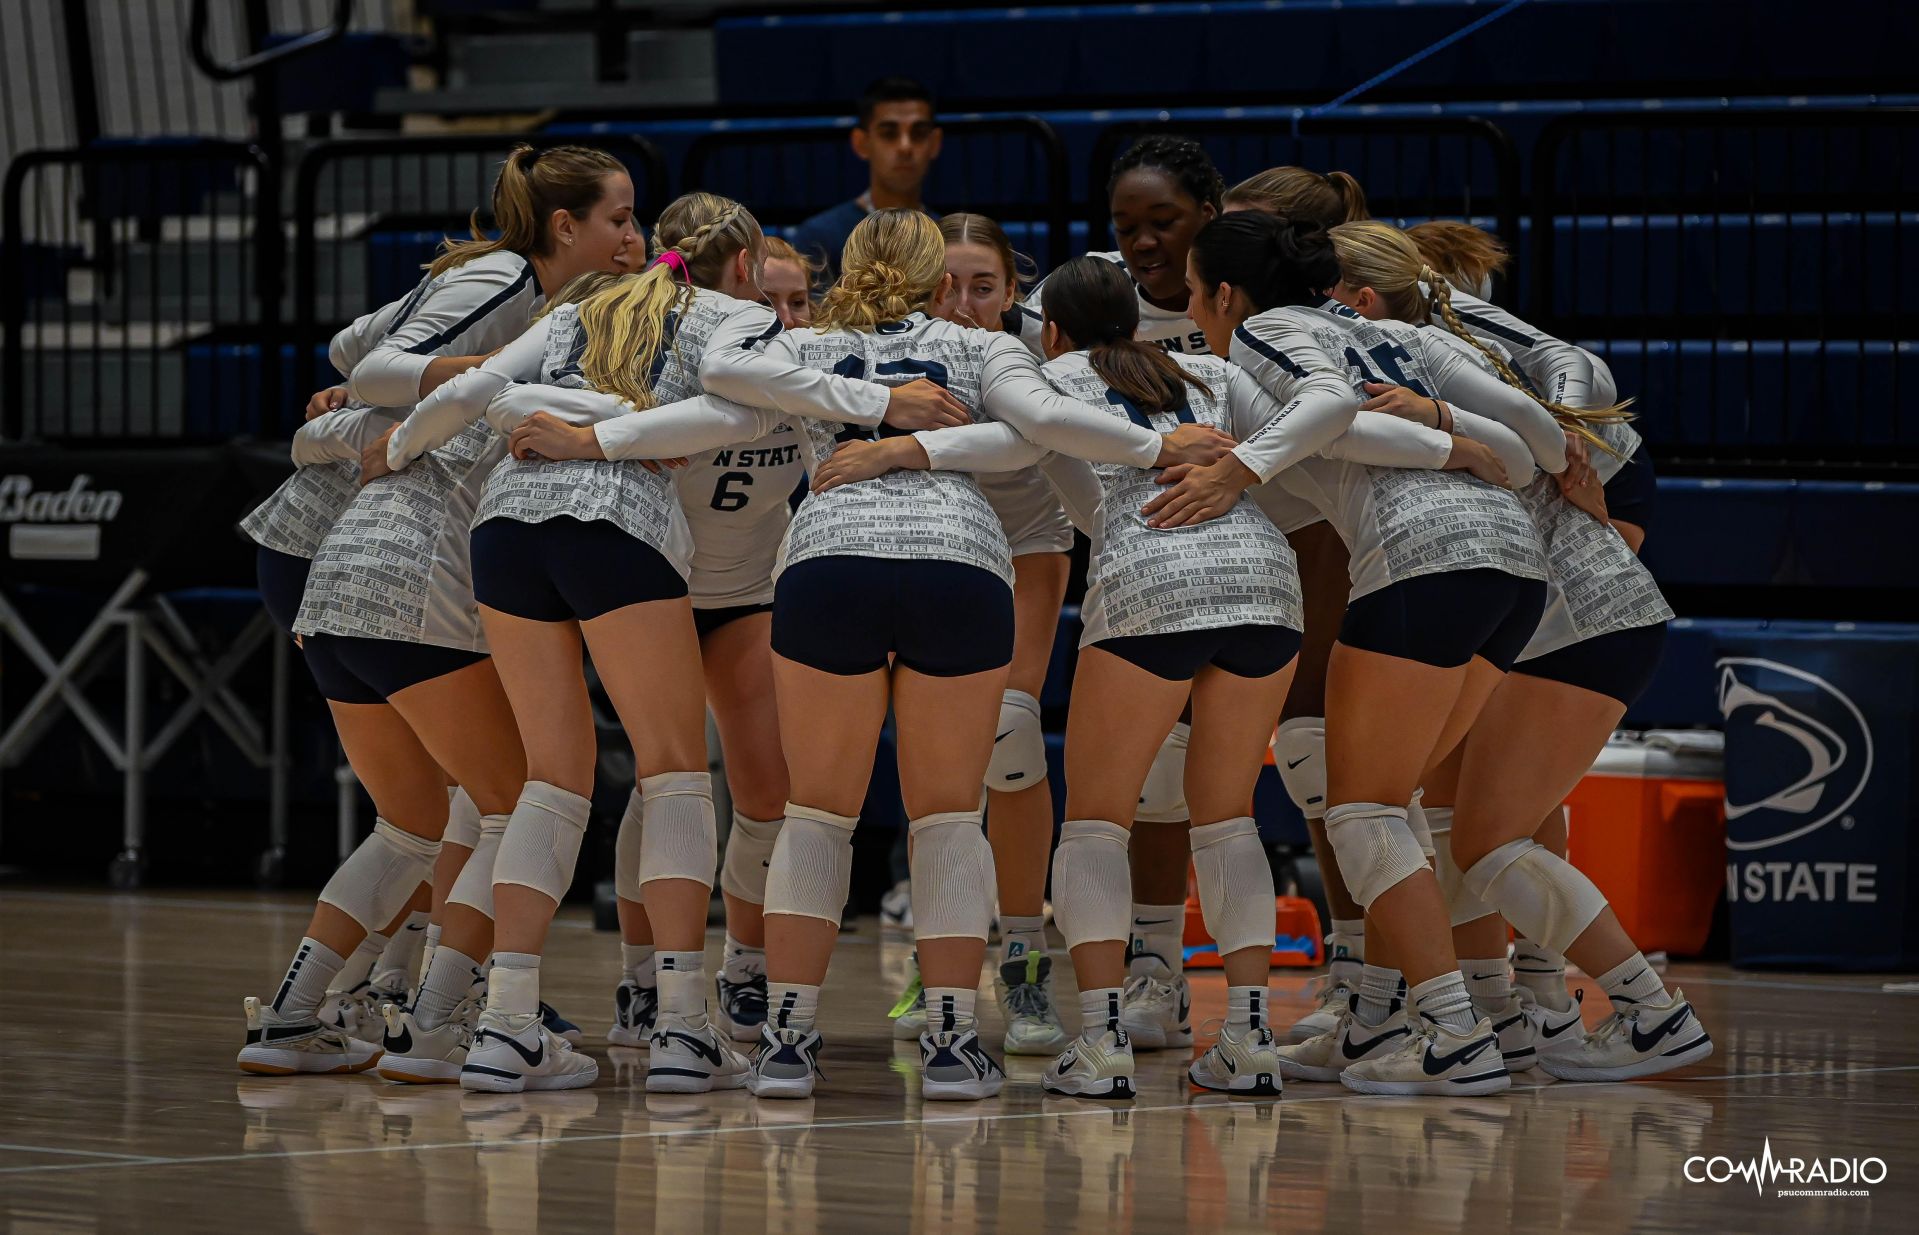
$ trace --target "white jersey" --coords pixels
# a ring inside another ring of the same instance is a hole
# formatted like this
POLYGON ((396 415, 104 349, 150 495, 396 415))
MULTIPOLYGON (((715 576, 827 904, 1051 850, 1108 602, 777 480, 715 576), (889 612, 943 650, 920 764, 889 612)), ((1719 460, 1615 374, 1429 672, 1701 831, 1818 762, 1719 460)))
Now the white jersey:
MULTIPOLYGON (((1093 468, 1102 490, 1084 601, 1082 648, 1109 638, 1200 630, 1239 625, 1276 625, 1302 629, 1298 573, 1293 553, 1278 529, 1245 497, 1220 518, 1180 528, 1150 528, 1140 509, 1161 491, 1154 469, 1102 463, 1093 468)), ((1237 437, 1251 434, 1278 407, 1244 372, 1214 357, 1177 357, 1177 362, 1207 385, 1209 392, 1189 387, 1186 406, 1175 413, 1144 414, 1110 389, 1081 351, 1052 360, 1042 370, 1057 389, 1120 418, 1167 433, 1182 423, 1206 424, 1237 437)))
MULTIPOLYGON (((304 450, 296 450, 296 471, 240 524, 241 530, 262 547, 311 560, 328 531, 359 491, 360 452, 389 428, 400 411, 370 408, 350 398, 342 408, 316 419, 326 422, 308 436, 304 450)), ((336 371, 345 375, 400 322, 400 313, 412 297, 385 305, 337 332, 329 347, 329 358, 336 371)))
MULTIPOLYGON (((486 476, 505 454, 505 440, 484 423, 476 423, 395 474, 377 479, 359 491, 316 552, 294 632, 389 639, 481 652, 486 646, 473 596, 469 529, 486 476)), ((542 298, 530 264, 517 254, 493 252, 423 281, 410 297, 401 323, 353 369, 348 385, 355 397, 380 407, 409 406, 418 400, 418 385, 429 362, 437 355, 473 355, 496 351, 523 333, 542 298)))
POLYGON ((1499 347, 1544 399, 1583 408, 1613 402, 1613 397, 1601 397, 1602 389, 1615 391, 1610 371, 1589 352, 1540 331, 1503 309, 1468 292, 1453 291, 1450 303, 1463 326, 1476 338, 1499 347))
MULTIPOLYGON (((1526 578, 1547 578, 1543 546, 1519 497, 1460 472, 1378 467, 1319 457, 1307 459, 1281 475, 1285 489, 1320 509, 1347 542, 1354 599, 1404 579, 1448 571, 1488 568, 1526 578)), ((1421 339, 1419 330, 1396 322, 1371 322, 1353 315, 1296 307, 1256 314, 1235 333, 1233 359, 1249 368, 1271 389, 1271 375, 1300 367, 1298 335, 1313 339, 1319 356, 1342 359, 1351 391, 1363 395, 1363 383, 1385 381, 1464 404, 1498 421, 1509 415, 1534 421, 1514 429, 1557 470, 1564 468, 1563 435, 1539 405, 1484 374, 1455 350, 1421 339)), ((1235 451, 1245 460, 1249 441, 1235 451)), ((1255 466, 1262 478, 1272 473, 1255 466)))
MULTIPOLYGON (((1185 310, 1165 310, 1147 300, 1142 289, 1134 282, 1141 321, 1134 337, 1174 353, 1190 355, 1211 354, 1204 334, 1185 310)), ((1037 354, 1040 349, 1039 338, 1043 321, 1042 313, 1045 279, 1041 279, 1016 308, 1020 321, 1020 336, 1037 354)), ((1111 262, 1125 271, 1123 255, 1119 251, 1089 253, 1085 255, 1111 262)))
POLYGON ((694 543, 689 584, 694 608, 705 609, 767 604, 773 599, 773 572, 791 515, 790 497, 806 477, 799 430, 789 422, 754 440, 692 456, 687 466, 673 473, 694 543))

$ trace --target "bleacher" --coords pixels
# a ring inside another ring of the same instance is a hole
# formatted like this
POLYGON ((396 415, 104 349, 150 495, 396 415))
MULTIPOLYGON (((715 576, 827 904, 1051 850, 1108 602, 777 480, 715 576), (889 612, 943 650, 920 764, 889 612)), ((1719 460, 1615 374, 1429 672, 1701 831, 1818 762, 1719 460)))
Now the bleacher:
MULTIPOLYGON (((1854 0, 1842 21, 1809 0, 1756 0, 1738 7, 1698 0, 1294 0, 902 10, 845 2, 730 4, 723 0, 427 0, 361 3, 333 38, 334 3, 276 5, 271 28, 243 29, 237 0, 167 0, 158 10, 211 13, 213 34, 159 56, 191 82, 211 68, 249 85, 248 115, 136 138, 109 122, 13 151, 0 201, 1 442, 178 445, 287 436, 306 393, 331 380, 323 345, 340 323, 407 288, 443 233, 460 230, 513 139, 601 141, 632 167, 644 217, 693 186, 740 197, 776 232, 851 194, 863 181, 845 140, 847 99, 879 72, 910 71, 939 92, 948 139, 926 193, 932 206, 992 213, 1042 266, 1111 242, 1102 200, 1109 161, 1141 132, 1187 132, 1206 143, 1229 181, 1282 162, 1353 172, 1383 219, 1465 218, 1501 233, 1519 261, 1495 299, 1607 359, 1662 467, 1660 528, 1646 555, 1686 615, 1748 621, 1899 617, 1918 593, 1909 550, 1919 521, 1919 361, 1908 333, 1919 303, 1919 102, 1907 61, 1919 38, 1919 5, 1854 0)), ((89 0, 95 35, 109 37, 125 0, 89 0)), ((1646 722, 1698 723, 1696 706, 1664 706, 1646 722)))

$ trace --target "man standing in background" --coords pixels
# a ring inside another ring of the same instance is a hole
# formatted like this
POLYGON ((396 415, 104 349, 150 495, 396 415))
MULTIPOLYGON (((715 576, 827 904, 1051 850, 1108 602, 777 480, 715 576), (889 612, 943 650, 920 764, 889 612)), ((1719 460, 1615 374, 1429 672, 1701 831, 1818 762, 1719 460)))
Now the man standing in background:
POLYGON ((857 122, 850 134, 852 149, 870 167, 869 187, 852 200, 819 213, 798 225, 787 237, 795 249, 813 259, 821 268, 820 285, 827 286, 838 278, 840 253, 850 232, 868 214, 878 209, 904 208, 925 210, 921 191, 932 162, 940 153, 943 133, 936 120, 933 95, 925 86, 906 77, 885 77, 870 84, 859 101, 857 122))

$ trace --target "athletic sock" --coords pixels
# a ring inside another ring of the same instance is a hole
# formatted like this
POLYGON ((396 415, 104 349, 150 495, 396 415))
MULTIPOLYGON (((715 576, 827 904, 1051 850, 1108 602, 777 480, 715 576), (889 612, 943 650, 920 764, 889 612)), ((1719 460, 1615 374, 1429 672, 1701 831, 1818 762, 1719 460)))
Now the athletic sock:
POLYGON ((1513 993, 1506 958, 1502 956, 1479 959, 1462 958, 1459 962, 1459 970, 1471 998, 1475 1014, 1479 1016, 1494 1016, 1505 1008, 1513 993))
POLYGON ((1395 1005, 1401 996, 1403 977, 1399 970, 1367 964, 1362 967, 1356 1010, 1357 1017, 1364 1025, 1375 1026, 1384 1023, 1394 1010, 1395 1005))
POLYGON ((1089 989, 1080 993, 1079 998, 1082 1021, 1082 1035, 1090 1040, 1106 1032, 1119 1030, 1122 1001, 1122 987, 1089 989))
POLYGON ((398 971, 408 990, 419 977, 421 957, 429 925, 429 915, 425 910, 410 913, 400 929, 392 937, 374 967, 373 973, 380 974, 398 971))
POLYGON ((369 931, 355 950, 344 962, 328 984, 327 994, 350 993, 366 983, 375 963, 387 947, 388 939, 385 935, 369 931))
POLYGON ((1171 905, 1154 905, 1135 902, 1132 907, 1132 924, 1129 945, 1129 955, 1134 973, 1138 973, 1137 962, 1147 956, 1156 957, 1176 974, 1183 970, 1183 939, 1185 908, 1183 903, 1171 905))
POLYGON ((1616 1012, 1623 1014, 1642 1004, 1663 1004, 1669 1000, 1662 980, 1640 952, 1634 952, 1630 957, 1598 978, 1598 984, 1611 1001, 1616 1012))
POLYGON ((1566 1012, 1573 1004, 1566 982, 1566 957, 1521 936, 1516 942, 1512 962, 1513 977, 1516 984, 1530 991, 1540 1006, 1556 1012, 1566 1012))
POLYGON ((813 985, 769 981, 768 992, 769 1022, 776 1029, 790 1028, 810 1032, 815 1026, 821 987, 813 985))
POLYGON ((721 974, 729 983, 740 984, 757 975, 764 975, 766 968, 765 952, 763 947, 756 947, 743 944, 729 934, 725 938, 721 974))
POLYGON ((642 988, 652 988, 656 986, 656 949, 654 944, 633 945, 622 942, 620 948, 622 967, 626 975, 642 988))
POLYGON ((1409 994, 1412 1005, 1421 1015, 1459 1034, 1471 1033, 1476 1024, 1471 1001, 1462 977, 1457 971, 1449 971, 1412 987, 1409 994))
POLYGON ((705 990, 704 955, 703 951, 675 951, 661 950, 656 955, 660 1013, 688 1019, 703 1017, 706 1009, 705 990))
POLYGON ((487 1011, 503 1015, 524 1015, 537 1014, 539 1010, 539 981, 540 955, 514 952, 496 952, 488 976, 487 1011))
POLYGON ((416 1025, 423 1030, 435 1029, 449 1019, 455 1007, 466 998, 480 971, 479 963, 449 946, 441 945, 436 948, 414 1004, 413 1013, 416 1025))
POLYGON ((977 994, 975 989, 926 987, 927 1032, 957 1032, 974 1028, 977 994))
POLYGON ((1333 919, 1331 923, 1332 930, 1327 941, 1329 971, 1335 980, 1357 986, 1364 959, 1364 917, 1351 920, 1333 919))
POLYGON ((1002 964, 1034 953, 1045 953, 1046 947, 1044 916, 1003 916, 999 920, 1001 951, 998 963, 1002 964))
POLYGON ((1227 1012, 1224 1024, 1226 1028, 1232 1030, 1236 1039, 1265 1026, 1269 1008, 1269 992, 1265 986, 1229 986, 1227 1012))
POLYGON ((328 990, 329 983, 346 962, 337 953, 311 937, 303 937, 285 976, 269 1006, 284 1018, 291 1021, 313 1021, 328 990))

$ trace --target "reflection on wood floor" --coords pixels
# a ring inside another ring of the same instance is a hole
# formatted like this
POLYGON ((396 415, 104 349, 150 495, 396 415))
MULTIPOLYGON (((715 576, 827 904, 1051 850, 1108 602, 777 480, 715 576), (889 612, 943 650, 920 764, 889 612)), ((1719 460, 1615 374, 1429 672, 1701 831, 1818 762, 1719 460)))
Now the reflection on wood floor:
MULTIPOLYGON (((1129 1232, 1245 1230, 1408 1232, 1911 1230, 1919 1166, 1919 1006, 1868 978, 1738 974, 1719 966, 1675 966, 1668 977, 1691 997, 1720 1046, 1708 1063, 1658 1082, 1574 1087, 1528 1073, 1506 1097, 1458 1100, 1360 1097, 1337 1086, 1294 1084, 1279 1101, 1237 1102, 1188 1090, 1181 1058, 1142 1054, 1138 1103, 1118 1108, 1041 1096, 1041 1060, 1010 1060, 1006 1093, 980 1104, 922 1104, 908 1044, 893 1044, 885 1019, 909 945, 865 931, 842 940, 822 1009, 826 1080, 814 1101, 763 1104, 741 1093, 691 1098, 646 1095, 642 1054, 603 1045, 618 961, 613 939, 564 914, 544 968, 550 999, 584 1028, 603 1069, 596 1089, 491 1097, 356 1077, 258 1078, 235 1071, 242 995, 263 992, 299 937, 310 903, 291 897, 66 894, 0 890, 0 1062, 0 1229, 11 1231, 211 1230, 453 1232, 615 1229, 626 1235, 702 1232, 1129 1232), (1886 1174, 1867 1196, 1778 1196, 1789 1181, 1688 1183, 1688 1158, 1759 1159, 1768 1140, 1774 1159, 1880 1158, 1886 1174)), ((1216 975, 1195 980, 1195 1024, 1223 1012, 1224 988, 1216 975)), ((1276 973, 1282 1022, 1303 1009, 1304 974, 1276 973)), ((1588 992, 1589 1022, 1604 1000, 1588 992)))

